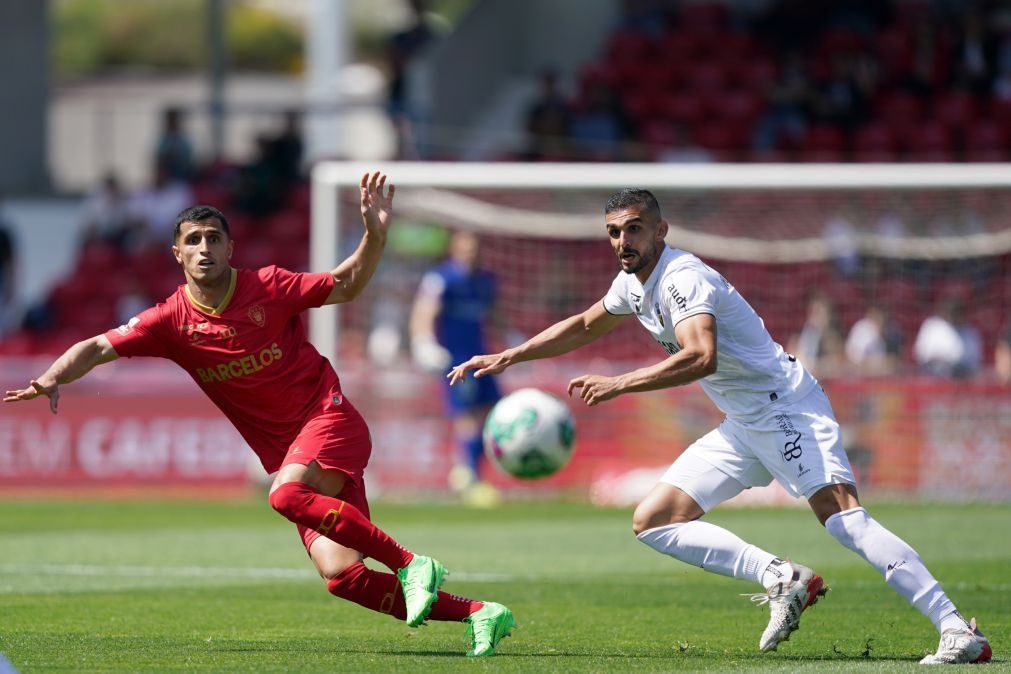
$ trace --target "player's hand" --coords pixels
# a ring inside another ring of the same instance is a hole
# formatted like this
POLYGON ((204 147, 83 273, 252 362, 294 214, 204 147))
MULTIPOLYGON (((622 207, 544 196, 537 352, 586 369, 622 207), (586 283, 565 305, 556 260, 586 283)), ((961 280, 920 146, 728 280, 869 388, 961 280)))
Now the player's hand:
POLYGON ((2 402, 10 402, 25 401, 33 399, 41 395, 46 395, 49 399, 50 409, 53 414, 57 414, 58 408, 59 390, 57 385, 45 386, 36 380, 32 380, 29 387, 21 390, 7 390, 2 402))
POLYGON ((569 382, 567 391, 570 398, 576 388, 580 389, 579 396, 589 407, 616 397, 621 393, 621 391, 616 378, 597 375, 583 375, 573 379, 569 382))
POLYGON ((432 337, 425 335, 413 338, 411 342, 411 353, 415 364, 425 371, 443 373, 452 362, 452 357, 449 351, 444 348, 432 337))
POLYGON ((392 217, 392 204, 395 191, 394 183, 390 182, 384 195, 387 179, 386 175, 377 171, 371 174, 363 174, 360 185, 361 189, 361 214, 367 230, 385 236, 388 231, 392 217))
POLYGON ((509 363, 503 352, 499 354, 475 356, 465 362, 457 365, 446 375, 452 385, 466 378, 466 372, 474 370, 473 376, 477 378, 500 373, 508 367, 509 363))

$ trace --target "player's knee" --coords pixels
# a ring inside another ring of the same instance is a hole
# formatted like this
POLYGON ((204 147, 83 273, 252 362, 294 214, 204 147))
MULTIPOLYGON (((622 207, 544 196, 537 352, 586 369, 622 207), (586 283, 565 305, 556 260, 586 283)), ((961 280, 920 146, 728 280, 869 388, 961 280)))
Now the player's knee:
POLYGON ((645 531, 662 526, 690 521, 695 518, 677 509, 665 508, 658 509, 650 505, 643 503, 636 508, 632 520, 632 528, 634 535, 638 536, 645 531))
POLYGON ((308 487, 301 483, 293 482, 289 482, 280 485, 271 491, 268 498, 268 502, 273 509, 286 518, 291 519, 293 514, 305 503, 307 498, 311 493, 308 487))
POLYGON ((340 561, 334 559, 333 563, 317 564, 320 574, 326 582, 328 591, 335 596, 345 596, 356 584, 360 583, 362 575, 367 573, 367 569, 360 559, 340 561))

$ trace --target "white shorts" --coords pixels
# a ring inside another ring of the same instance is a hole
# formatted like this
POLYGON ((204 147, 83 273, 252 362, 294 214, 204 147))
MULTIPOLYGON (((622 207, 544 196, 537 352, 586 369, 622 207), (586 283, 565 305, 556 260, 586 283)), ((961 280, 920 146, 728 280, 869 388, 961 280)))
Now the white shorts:
POLYGON ((745 423, 729 419, 688 447, 666 472, 660 481, 681 488, 706 512, 747 488, 768 485, 774 477, 791 495, 808 497, 828 484, 855 484, 854 476, 842 445, 840 431, 828 398, 820 387, 815 386, 805 398, 772 408, 763 418, 745 423))

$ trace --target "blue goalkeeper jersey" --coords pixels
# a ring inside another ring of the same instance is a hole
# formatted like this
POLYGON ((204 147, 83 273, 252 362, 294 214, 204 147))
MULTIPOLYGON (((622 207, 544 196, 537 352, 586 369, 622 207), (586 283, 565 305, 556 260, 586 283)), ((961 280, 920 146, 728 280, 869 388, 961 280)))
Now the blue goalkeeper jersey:
POLYGON ((459 363, 475 355, 488 352, 485 337, 484 323, 489 317, 495 301, 496 281, 491 273, 478 269, 470 270, 450 260, 428 272, 422 282, 422 291, 434 293, 441 301, 441 310, 436 320, 436 333, 439 343, 451 353, 454 363, 459 363))

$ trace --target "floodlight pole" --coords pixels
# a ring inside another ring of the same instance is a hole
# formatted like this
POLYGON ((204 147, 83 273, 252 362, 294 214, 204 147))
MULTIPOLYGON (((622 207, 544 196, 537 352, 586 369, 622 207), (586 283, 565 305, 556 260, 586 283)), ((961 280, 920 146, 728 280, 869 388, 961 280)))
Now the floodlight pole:
POLYGON ((209 54, 208 67, 211 154, 214 161, 219 160, 223 154, 224 140, 224 83, 226 71, 226 55, 224 31, 225 23, 223 0, 207 0, 207 17, 209 54))

